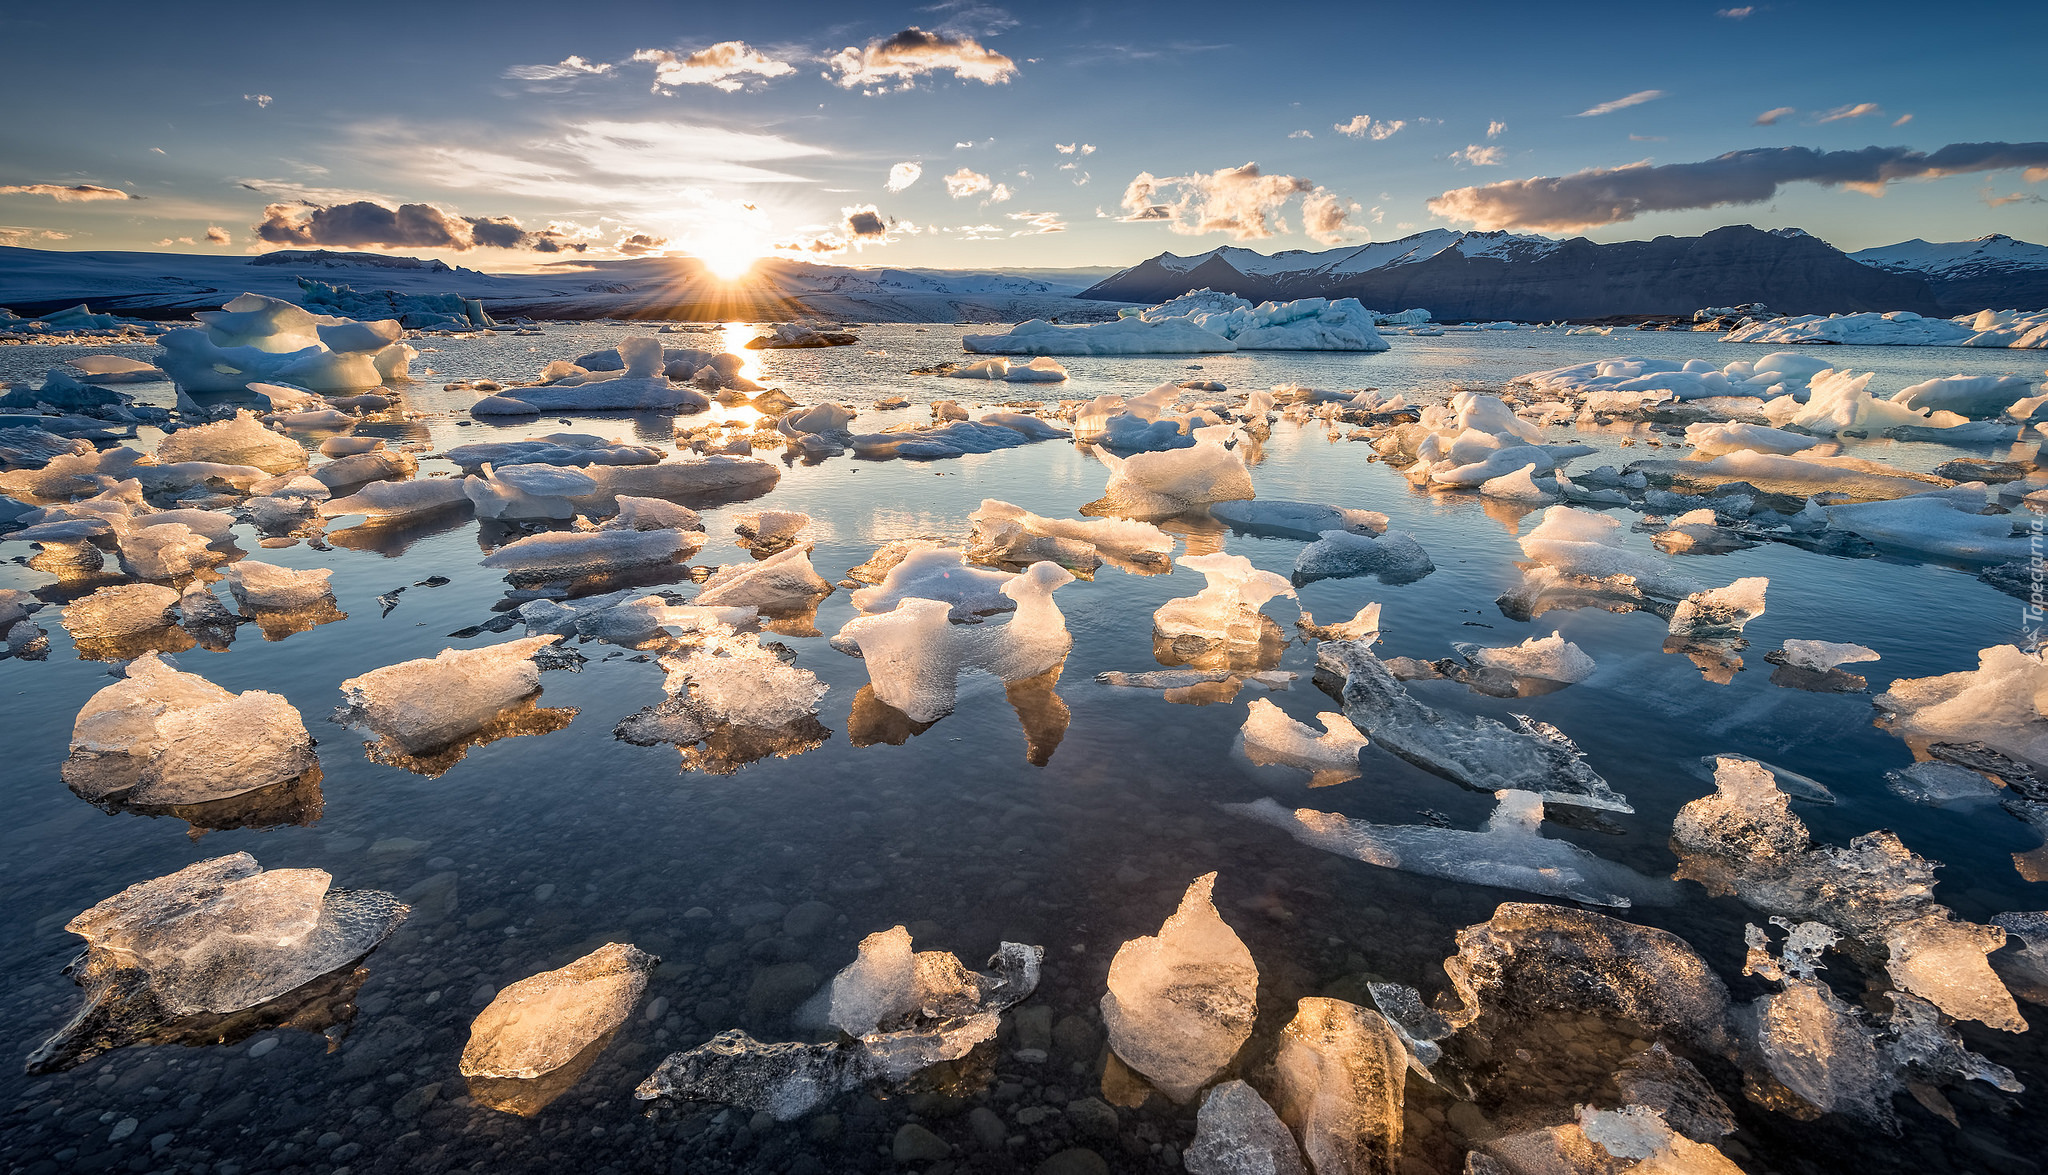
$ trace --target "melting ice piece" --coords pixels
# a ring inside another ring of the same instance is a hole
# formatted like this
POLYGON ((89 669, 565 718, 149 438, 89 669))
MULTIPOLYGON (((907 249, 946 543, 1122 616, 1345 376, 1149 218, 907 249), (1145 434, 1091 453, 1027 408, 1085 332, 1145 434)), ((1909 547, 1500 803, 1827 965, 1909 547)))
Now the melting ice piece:
MULTIPOLYGON (((772 651, 759 645, 757 636, 710 630, 698 646, 681 656, 664 655, 659 658, 668 675, 669 698, 625 719, 614 730, 615 737, 644 747, 667 742, 682 748, 683 769, 726 774, 771 755, 789 757, 814 749, 831 735, 816 719, 817 706, 828 688, 813 673, 786 663, 772 651)), ((716 611, 707 609, 672 609, 668 611, 716 611)))
POLYGON ((1321 579, 1374 576, 1384 584, 1401 584, 1418 580, 1435 571, 1435 565, 1414 538, 1404 532, 1388 531, 1375 537, 1342 530, 1331 530, 1303 548, 1297 557, 1293 574, 1294 582, 1299 585, 1321 579))
POLYGON ((1089 512, 1141 516, 1167 515, 1214 502, 1254 498, 1254 491, 1242 455, 1224 443, 1235 430, 1221 425, 1195 429, 1196 443, 1191 447, 1118 457, 1101 448, 1095 453, 1112 471, 1102 499, 1089 508, 1089 512))
POLYGON ((1552 506, 1544 512, 1541 522, 1518 540, 1525 556, 1567 575, 1600 581, 1627 575, 1636 590, 1659 598, 1679 599, 1699 590, 1699 585, 1670 568, 1665 562, 1623 547, 1619 521, 1606 515, 1567 506, 1552 506))
POLYGON ((1279 1117, 1251 1086, 1238 1079, 1218 1084, 1205 1095, 1198 1115, 1195 1139, 1182 1155, 1185 1168, 1194 1175, 1307 1175, 1297 1143, 1279 1117))
POLYGON ((324 568, 301 571, 251 560, 242 560, 230 565, 225 572, 233 598, 245 609, 257 611, 283 611, 317 607, 335 602, 329 583, 333 570, 324 568))
POLYGON ((634 1091, 640 1101, 663 1097, 722 1102, 769 1114, 779 1121, 793 1121, 839 1093, 860 1087, 866 1080, 863 1049, 857 1044, 762 1043, 740 1029, 722 1031, 697 1048, 671 1054, 634 1091))
POLYGON ((249 853, 239 853, 196 863, 163 877, 134 885, 73 918, 65 928, 87 940, 87 952, 68 972, 89 993, 85 1008, 29 1057, 31 1073, 66 1068, 109 1048, 120 1047, 159 1029, 166 1018, 233 1013, 262 1005, 366 955, 403 921, 408 908, 387 892, 330 890, 331 875, 316 869, 263 870, 249 853))
POLYGON ((1460 654, 1480 668, 1500 671, 1515 677, 1570 684, 1586 680, 1594 672, 1595 662, 1577 645, 1563 639, 1560 633, 1554 631, 1548 638, 1530 637, 1518 646, 1485 647, 1463 644, 1454 646, 1460 654))
POLYGON ((1426 1077, 1431 1077, 1428 1067, 1441 1059, 1442 1049, 1435 1042, 1451 1035, 1455 1030, 1441 1015, 1425 1006, 1418 991, 1405 985, 1389 983, 1368 983, 1368 991, 1376 1007, 1385 1018, 1410 1054, 1410 1066, 1426 1077))
POLYGON ((1939 806, 1960 801, 1990 799, 1998 796, 2003 789, 1999 783, 1978 771, 1945 761, 1934 760, 1915 763, 1885 775, 1887 785, 1892 791, 1913 802, 1939 806))
POLYGON ((514 464, 501 469, 485 464, 480 473, 462 480, 463 492, 475 506, 478 518, 497 519, 567 519, 575 517, 579 508, 571 499, 592 495, 597 489, 597 481, 579 469, 543 463, 514 464))
POLYGON ((1274 596, 1294 597, 1293 586, 1282 576, 1255 568, 1246 557, 1218 552, 1180 558, 1179 565, 1200 572, 1206 580, 1204 588, 1194 596, 1171 599, 1157 609, 1153 615, 1155 648, 1164 641, 1181 661, 1196 663, 1213 655, 1228 662, 1259 654, 1285 641, 1276 624, 1259 609, 1274 596))
POLYGON ((367 483, 347 497, 326 500, 318 505, 319 513, 326 518, 360 515, 376 518, 392 518, 429 513, 469 502, 464 481, 450 478, 421 478, 404 481, 379 481, 367 483))
POLYGON ((399 662, 344 681, 340 687, 348 702, 347 713, 410 756, 444 747, 480 730, 508 708, 539 691, 539 670, 532 659, 537 652, 557 642, 554 636, 536 636, 478 649, 447 649, 434 658, 399 662))
POLYGON ((1242 732, 1247 756, 1258 765, 1276 764, 1306 769, 1314 773, 1312 787, 1338 783, 1357 776, 1359 752, 1369 743, 1341 713, 1323 713, 1316 715, 1324 728, 1324 734, 1292 719, 1268 699, 1253 699, 1242 732))
POLYGON ((1730 1048, 1728 995, 1720 978, 1685 941, 1661 929, 1632 924, 1592 912, 1542 904, 1503 903, 1488 922, 1464 928, 1458 935, 1459 954, 1445 961, 1445 970, 1462 1006, 1446 1018, 1461 1031, 1484 1019, 1489 1023, 1566 1012, 1617 1017, 1704 1051, 1726 1056, 1730 1048))
POLYGON ((1886 715, 1890 729, 1911 742, 1980 742, 2001 753, 2037 766, 2048 766, 2048 718, 2044 718, 2037 700, 2048 687, 2048 661, 2041 652, 2027 653, 2012 645, 2000 645, 1980 650, 1978 669, 1922 678, 1897 680, 1872 703, 1886 715))
POLYGON ((1669 1126, 1656 1108, 1631 1104, 1612 1111, 1579 1106, 1577 1123, 1515 1133, 1483 1141, 1467 1156, 1466 1175, 1622 1175, 1631 1171, 1647 1175, 1740 1175, 1741 1169, 1709 1143, 1693 1140, 1669 1126))
POLYGON ((1329 530, 1340 530, 1360 535, 1376 536, 1387 532, 1388 516, 1377 511, 1338 507, 1315 503, 1273 500, 1236 500, 1213 503, 1208 509, 1209 515, 1244 533, 1314 542, 1329 530))
POLYGON ((75 641, 117 641, 162 629, 174 623, 169 611, 178 603, 179 593, 167 587, 143 584, 105 586, 63 608, 63 623, 75 641))
POLYGON ((1768 580, 1765 576, 1737 579, 1726 587, 1691 593, 1676 606, 1669 624, 1669 632, 1674 635, 1693 637, 1724 637, 1740 633, 1747 622, 1764 613, 1768 580))
POLYGON ((1816 672, 1825 672, 1844 664, 1877 661, 1881 657, 1876 651, 1858 644, 1796 639, 1786 639, 1782 646, 1783 664, 1816 672))
POLYGON ((1511 790, 1534 792, 1545 802, 1629 812, 1628 803, 1585 763, 1577 747, 1555 727, 1518 715, 1519 731, 1482 716, 1448 717, 1416 701, 1361 641, 1325 641, 1317 649, 1318 674, 1342 679, 1340 698, 1345 715, 1375 742, 1417 766, 1473 789, 1492 792, 1511 790))
POLYGON ((1890 1060, 1902 1069, 1911 1068, 1933 1078, 1953 1077, 1981 1080, 2009 1093, 2024 1092, 2024 1087, 2012 1071, 1968 1050, 1958 1033, 1943 1021, 1942 1014, 1933 1004, 1899 991, 1885 993, 1894 1006, 1887 1026, 1891 1036, 1885 1047, 1890 1060))
POLYGON ((1541 463, 1531 461, 1510 472, 1482 481, 1478 488, 1482 496, 1531 506, 1555 503, 1561 494, 1556 477, 1547 477, 1538 482, 1535 475, 1541 467, 1541 463))
POLYGON ((82 797, 95 802, 117 799, 139 806, 188 805, 223 799, 297 778, 317 766, 312 741, 297 710, 279 695, 253 690, 236 696, 196 675, 176 670, 147 652, 129 664, 125 678, 94 693, 76 718, 69 757, 61 770, 65 782, 82 797))
POLYGON ((1042 517, 1006 502, 987 498, 970 518, 972 531, 967 555, 976 561, 1025 564, 1048 559, 1076 571, 1090 571, 1106 559, 1128 569, 1150 572, 1169 567, 1173 538, 1149 523, 1109 518, 1073 520, 1042 517))
POLYGON ((1217 913, 1210 896, 1217 875, 1213 873, 1194 879, 1177 910, 1162 926, 1158 935, 1125 941, 1112 960, 1101 1008, 1111 1047, 1118 1057, 1176 1102, 1184 1104, 1233 1059, 1250 1034, 1256 1015, 1257 968, 1246 946, 1217 913))
POLYGON ((156 452, 156 463, 205 462, 223 465, 253 466, 275 475, 307 466, 308 452, 296 442, 265 427, 254 413, 242 409, 232 419, 185 428, 171 434, 160 443, 156 452))
POLYGON ((1577 900, 1603 906, 1628 907, 1638 900, 1662 902, 1670 899, 1672 886, 1605 860, 1570 843, 1541 836, 1542 800, 1528 792, 1502 791, 1496 809, 1483 830, 1469 831, 1424 825, 1378 825, 1312 809, 1287 810, 1269 797, 1247 804, 1226 804, 1225 810, 1284 829, 1304 844, 1385 868, 1577 900))
POLYGON ((462 1053, 458 1070, 466 1077, 533 1079, 559 1068, 596 1041, 617 1030, 633 1011, 659 958, 628 944, 609 943, 565 966, 520 980, 504 987, 472 1023, 470 1038, 462 1053))
POLYGON ((1296 1133, 1310 1168, 1319 1175, 1391 1175, 1400 1168, 1404 1090, 1408 1054, 1393 1027, 1378 1013, 1334 998, 1310 997, 1299 1001, 1296 1015, 1283 1031, 1275 1064, 1275 1098, 1280 1118, 1296 1133))
POLYGON ((124 525, 116 528, 123 567, 128 573, 140 579, 165 580, 185 578, 200 569, 216 565, 226 558, 225 554, 211 549, 209 536, 197 532, 179 521, 152 525, 124 525))
POLYGON ((952 626, 948 620, 952 607, 943 601, 908 597, 890 611, 849 620, 834 639, 835 646, 851 642, 866 662, 875 695, 916 722, 931 722, 951 711, 956 701, 959 675, 971 669, 985 670, 1009 684, 1051 672, 1062 664, 1072 641, 1052 593, 1075 578, 1056 564, 1042 561, 1015 576, 1007 576, 999 591, 1016 605, 1016 613, 1003 625, 952 626))
POLYGON ((2012 997, 1990 967, 1987 956, 2004 945, 2007 933, 2001 928, 1954 920, 1944 911, 1893 926, 1885 938, 1890 951, 1887 974, 1898 987, 1930 1001, 1955 1019, 1972 1019, 2009 1032, 2026 1032, 2028 1027, 2012 997))
POLYGON ((936 539, 918 538, 907 538, 889 541, 880 547, 865 561, 848 570, 847 577, 859 583, 880 584, 886 577, 887 573, 912 552, 940 548, 946 545, 936 539))
POLYGON ((670 563, 680 554, 688 557, 704 539, 696 532, 665 530, 650 531, 616 530, 578 532, 566 531, 535 534, 501 546, 481 561, 483 567, 504 570, 516 581, 556 580, 604 575, 634 568, 670 563))
POLYGON ((1819 955, 1838 938, 1832 929, 1814 921, 1797 925, 1775 919, 1789 930, 1781 961, 1769 958, 1767 935, 1753 924, 1745 929, 1751 958, 1745 970, 1782 984, 1782 990, 1764 995, 1743 1011, 1742 1018, 1770 1075, 1799 1101, 1818 1113, 1841 1112, 1893 1132, 1897 1126, 1889 1101, 1898 1088, 1895 1072, 1879 1053, 1877 1037, 1854 1008, 1842 1002, 1825 983, 1815 977, 1819 955))
POLYGON ((1738 1128, 1732 1111, 1696 1067, 1658 1042, 1632 1057, 1613 1075, 1623 1102, 1631 1106, 1642 1106, 1655 1110, 1672 1130, 1696 1142, 1711 1144, 1738 1128))
POLYGON ((803 609, 832 590, 832 585, 817 574, 809 560, 812 544, 806 543, 790 547, 764 560, 721 566, 703 585, 693 602, 700 606, 752 606, 767 613, 803 609))
POLYGON ((850 598, 854 606, 866 615, 890 612, 907 598, 941 601, 951 605, 951 614, 964 618, 1012 610, 1016 604, 1001 590, 1013 577, 1009 573, 968 566, 965 554, 954 548, 923 548, 908 550, 873 587, 856 590, 850 598))
POLYGON ((690 530, 704 530, 703 524, 697 512, 684 506, 661 499, 622 495, 617 498, 617 513, 600 525, 599 530, 620 530, 651 531, 667 529, 690 530))
POLYGON ((1370 644, 1377 641, 1380 628, 1381 603, 1373 602, 1364 606, 1349 620, 1327 625, 1317 624, 1305 608, 1296 622, 1296 628, 1309 637, 1321 641, 1358 640, 1370 644))
POLYGON ((740 536, 740 545, 771 549, 789 544, 812 521, 810 515, 801 512, 778 510, 761 510, 734 515, 734 532, 740 536))

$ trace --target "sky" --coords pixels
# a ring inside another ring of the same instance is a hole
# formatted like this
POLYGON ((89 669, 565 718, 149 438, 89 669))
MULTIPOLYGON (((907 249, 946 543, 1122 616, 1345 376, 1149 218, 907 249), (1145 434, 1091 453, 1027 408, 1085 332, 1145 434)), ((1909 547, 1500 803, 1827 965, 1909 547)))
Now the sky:
POLYGON ((1729 223, 1803 228, 1845 249, 2000 233, 2048 242, 2047 4, 1990 2, 1945 25, 1939 9, 1886 3, 1361 4, 986 5, 967 1, 927 6, 808 4, 205 5, 13 5, 0 20, 0 245, 234 254, 315 246, 395 252, 499 271, 662 253, 690 253, 733 273, 763 254, 845 265, 960 268, 1101 267, 1234 244, 1272 253, 1390 240, 1429 228, 1502 229, 1611 241, 1697 233, 1729 223))

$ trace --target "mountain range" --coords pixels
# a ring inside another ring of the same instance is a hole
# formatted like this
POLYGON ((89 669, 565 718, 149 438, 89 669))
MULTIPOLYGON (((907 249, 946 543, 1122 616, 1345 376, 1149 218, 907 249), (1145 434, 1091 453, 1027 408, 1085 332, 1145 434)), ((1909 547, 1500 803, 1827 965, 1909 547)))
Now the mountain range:
POLYGON ((1699 308, 1761 302, 1777 312, 1798 314, 1901 310, 1949 316, 1989 307, 2034 309, 2048 304, 2048 248, 1997 235, 1948 245, 1916 241, 1849 254, 1797 228, 1766 231, 1738 224, 1695 236, 1600 244, 1582 238, 1560 240, 1501 232, 1426 231, 1402 239, 1323 251, 1289 251, 1268 255, 1230 246, 1187 257, 1165 252, 1083 290, 1081 298, 1153 303, 1207 287, 1255 300, 1353 296, 1374 309, 1427 308, 1439 319, 1539 321, 1637 316, 1684 316, 1699 308))

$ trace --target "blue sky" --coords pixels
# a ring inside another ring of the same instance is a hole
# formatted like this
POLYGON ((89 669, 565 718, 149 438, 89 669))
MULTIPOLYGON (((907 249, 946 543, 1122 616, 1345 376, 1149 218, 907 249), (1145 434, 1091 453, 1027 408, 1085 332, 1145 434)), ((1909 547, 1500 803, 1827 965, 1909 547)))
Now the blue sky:
POLYGON ((1391 239, 1428 227, 1526 227, 1606 241, 1698 232, 1723 224, 1798 225, 1850 250, 1914 237, 1953 241, 1995 232, 2048 241, 2048 160, 2038 159, 2048 88, 2037 55, 2048 38, 2048 5, 1978 5, 1949 33, 1935 9, 1897 4, 1641 4, 1603 5, 941 5, 704 4, 427 6, 46 5, 1 16, 0 244, 235 253, 301 244, 380 247, 496 270, 649 251, 698 252, 732 264, 768 249, 851 265, 1106 266, 1233 243, 1267 251, 1391 239), (1762 202, 1688 209, 1729 167, 1651 172, 1765 148, 1755 159, 1786 179, 1762 202), (1895 147, 1883 196, 1795 177, 1841 174, 1842 152, 1895 147), (1934 170, 1916 154, 1978 142, 2019 146, 1934 170), (1621 168, 1531 192, 1489 185, 1621 168), (893 53, 887 39, 913 27, 931 34, 893 53), (1655 191, 1606 206, 1613 184, 1655 191))

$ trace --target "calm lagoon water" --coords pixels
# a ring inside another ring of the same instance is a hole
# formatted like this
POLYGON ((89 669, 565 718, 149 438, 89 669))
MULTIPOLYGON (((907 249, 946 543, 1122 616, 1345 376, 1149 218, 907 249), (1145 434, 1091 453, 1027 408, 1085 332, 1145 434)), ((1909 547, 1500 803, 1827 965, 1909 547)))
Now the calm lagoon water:
MULTIPOLYGON (((103 812, 71 794, 57 776, 78 707, 109 680, 106 663, 78 659, 51 608, 47 662, 1 661, 0 1055, 22 1058, 70 1017, 83 997, 62 971, 81 944, 62 924, 106 895, 197 861, 246 849, 264 865, 328 869, 338 887, 394 890, 414 904, 408 924, 368 958, 346 1033, 275 1029, 223 1045, 128 1047, 50 1077, 0 1067, 0 1160, 10 1170, 258 1171, 1033 1170, 1055 1153, 1086 1146, 1118 1171, 1176 1171, 1195 1113, 1158 1098, 1103 1118, 1100 998, 1116 947, 1157 929, 1194 876, 1218 870, 1217 904, 1261 968, 1260 1024, 1237 1064, 1257 1082, 1299 997, 1325 993, 1363 1001, 1366 981, 1391 980, 1438 992, 1456 931, 1529 894, 1398 873, 1322 853, 1218 807, 1263 797, 1374 821, 1478 827, 1493 803, 1372 747, 1357 780, 1310 790, 1305 772, 1249 763, 1236 739, 1249 699, 1263 695, 1301 721, 1337 706, 1309 683, 1313 644, 1291 643, 1279 667, 1301 675, 1291 688, 1198 707, 1096 683, 1099 671, 1154 669, 1150 613, 1203 583, 1192 571, 1143 578, 1108 568, 1054 596, 1075 637, 1052 706, 1020 712, 991 678, 965 680, 957 711, 918 733, 853 712, 865 669, 817 637, 776 636, 828 684, 821 746, 719 775, 683 771, 677 751, 616 741, 613 724, 663 697, 657 664, 595 642, 581 671, 544 673, 540 706, 576 710, 563 729, 481 745, 436 779, 370 761, 358 733, 330 723, 341 680, 382 665, 507 638, 448 636, 491 619, 508 586, 478 561, 499 535, 465 517, 370 547, 261 549, 244 526, 241 549, 287 567, 329 567, 344 619, 272 642, 245 625, 228 651, 185 650, 177 663, 233 691, 262 688, 288 697, 320 742, 318 817, 302 824, 196 832, 182 820, 103 812), (850 1094, 800 1121, 773 1125, 715 1105, 636 1102, 631 1090, 663 1056, 737 1026, 764 1040, 796 1039, 789 1012, 850 960, 862 936, 898 924, 976 967, 1004 939, 1045 947, 1045 981, 969 1079, 944 1088, 850 1094), (663 957, 639 1010, 576 1086, 532 1119, 494 1111, 471 1096, 455 1067, 472 1019, 495 989, 616 939, 663 957), (953 1145, 951 1158, 898 1165, 890 1142, 911 1121, 953 1145)), ((1419 494, 1361 444, 1281 421, 1251 469, 1259 496, 1380 509, 1427 548, 1438 571, 1411 585, 1330 579, 1301 588, 1300 603, 1326 623, 1383 602, 1381 657, 1447 658, 1455 641, 1505 645, 1558 630, 1599 664, 1590 681, 1544 696, 1503 702, 1444 680, 1409 687, 1444 712, 1534 716, 1566 731, 1636 811, 1545 830, 1650 876, 1670 876, 1673 813, 1710 789, 1697 760, 1718 751, 1751 755, 1821 780, 1840 802, 1796 809, 1823 845, 1885 827, 1942 867, 1936 896, 1970 921, 2048 905, 2012 862, 2040 839, 1996 806, 1934 809, 1899 799, 1882 776, 1913 761, 1904 743, 1873 726, 1869 696, 1781 689, 1761 655, 1789 637, 1860 642, 1883 654, 1864 669, 1873 694, 1893 680, 1975 667, 1977 649, 2020 638, 2023 605, 1960 568, 1894 559, 1837 559, 1778 544, 1682 560, 1704 582, 1769 576, 1769 611, 1748 626, 1747 665, 1722 685, 1663 648, 1663 621, 1586 609, 1511 622, 1494 600, 1518 580, 1516 533, 1535 522, 1464 495, 1419 494)), ((1394 339, 1390 353, 1071 360, 1068 385, 987 385, 904 374, 958 353, 959 327, 862 327, 864 347, 748 353, 751 374, 805 402, 909 394, 917 408, 862 416, 861 428, 921 418, 930 399, 1077 398, 1199 376, 1242 390, 1285 382, 1398 391, 1417 401, 1571 362, 1627 353, 1726 362, 1763 353, 1681 333, 1591 337, 1525 331, 1394 339)), ((730 540, 732 514, 765 505, 810 512, 818 571, 835 581, 891 538, 964 535, 984 497, 1063 517, 1100 495, 1107 471, 1075 445, 1046 443, 947 462, 793 462, 766 498, 708 508, 702 566, 748 559, 730 540)), ((1709 1072, 1742 1124, 1723 1149, 1748 1171, 2034 1171, 2048 1130, 2030 1111, 2037 1094, 1948 1087, 1956 1126, 1901 1095, 1902 1138, 1888 1139, 1836 1116, 1804 1124, 1745 1102, 1734 1070, 1709 1072)), ((551 325, 544 335, 425 339, 403 419, 357 430, 442 447, 569 428, 667 444, 672 420, 650 415, 498 426, 471 423, 448 379, 518 378, 646 327, 551 325)), ((1482 1110, 1517 1128, 1595 1100, 1627 1033, 1563 1021, 1533 1033, 1482 1110)), ((1764 916, 1686 882, 1676 903, 1622 914, 1679 933, 1746 999, 1763 989, 1742 975, 1743 926, 1764 916)), ((1461 1171, 1466 1138, 1488 1130, 1444 1090, 1410 1079, 1405 1172, 1461 1171)), ((1830 348, 1885 393, 1934 374, 2036 371, 2027 352, 1830 348)), ((2041 1041, 1967 1025, 1964 1040, 2035 1089, 2048 1088, 2041 1041)), ((1188 549, 1224 549, 1285 575, 1301 544, 1209 528, 1189 527, 1188 549)), ((75 348, 0 348, 0 379, 35 376, 75 348)), ((1878 441, 1861 452, 1921 470, 1960 452, 1878 441)), ((1880 975, 1833 955, 1827 977, 1854 1003, 1880 975)), ((1580 469, 1659 453, 1604 432, 1580 469)), ((10 561, 0 583, 64 600, 51 578, 10 561)), ((817 609, 824 635, 855 615, 842 588, 817 609)), ((729 344, 754 330, 665 335, 669 345, 729 344)), ((1266 608, 1292 636, 1293 603, 1266 608)))

